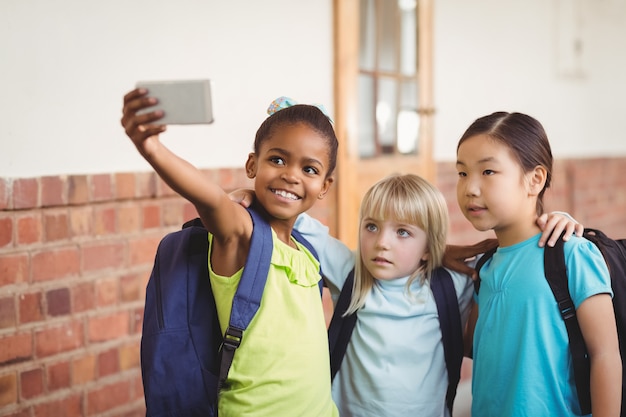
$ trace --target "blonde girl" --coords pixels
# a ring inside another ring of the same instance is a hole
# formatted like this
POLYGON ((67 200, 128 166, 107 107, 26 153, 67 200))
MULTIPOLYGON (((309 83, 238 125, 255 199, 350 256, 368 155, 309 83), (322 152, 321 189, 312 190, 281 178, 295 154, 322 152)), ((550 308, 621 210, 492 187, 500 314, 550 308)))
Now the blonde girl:
MULTIPOLYGON (((351 269, 355 268, 354 286, 349 312, 357 315, 356 323, 339 370, 333 381, 332 394, 342 417, 371 417, 409 415, 425 417, 438 417, 451 415, 446 403, 448 379, 438 312, 430 285, 430 277, 437 268, 441 268, 448 230, 448 213, 446 203, 440 191, 421 177, 409 174, 389 176, 372 186, 362 200, 359 222, 359 244, 356 258, 346 246, 329 236, 326 228, 310 217, 301 214, 295 226, 313 245, 318 251, 327 282, 335 301, 351 269)), ((455 308, 459 308, 462 325, 466 322, 472 300, 473 282, 469 276, 449 270, 456 293, 455 308)), ((546 239, 552 230, 572 232, 576 223, 559 214, 551 216, 545 233, 546 239)), ((473 248, 475 254, 487 247, 473 248)), ((472 255, 466 248, 464 257, 472 255)))

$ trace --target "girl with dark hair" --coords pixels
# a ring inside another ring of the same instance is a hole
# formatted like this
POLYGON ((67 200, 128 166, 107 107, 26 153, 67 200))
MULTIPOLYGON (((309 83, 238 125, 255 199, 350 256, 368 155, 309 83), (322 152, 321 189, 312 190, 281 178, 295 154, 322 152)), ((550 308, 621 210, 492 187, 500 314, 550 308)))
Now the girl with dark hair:
MULTIPOLYGON (((219 416, 291 416, 338 417, 337 408, 331 399, 328 342, 319 287, 319 264, 308 250, 291 236, 296 218, 325 196, 332 183, 338 144, 330 119, 317 106, 295 104, 282 97, 268 108, 269 116, 260 127, 255 139, 254 152, 250 153, 245 166, 248 177, 253 179, 256 198, 272 230, 273 244, 270 266, 259 309, 241 341, 218 401, 219 416)), ((223 333, 228 325, 233 300, 250 247, 253 224, 250 214, 240 205, 232 201, 221 187, 186 161, 175 155, 158 140, 165 127, 158 122, 164 116, 161 110, 138 115, 139 110, 148 108, 158 102, 144 89, 135 89, 124 97, 122 124, 139 152, 170 187, 193 204, 209 234, 209 255, 208 276, 216 302, 218 317, 223 333)))
MULTIPOLYGON (((543 208, 543 195, 551 183, 553 158, 547 136, 541 124, 530 116, 519 113, 498 112, 477 119, 461 137, 457 150, 457 199, 462 212, 478 231, 494 230, 499 244, 497 251, 484 265, 480 272, 481 281, 477 301, 479 312, 473 339, 473 364, 472 415, 481 417, 502 416, 562 416, 581 415, 575 384, 566 328, 544 272, 544 249, 538 246, 540 231, 536 221, 543 208)), ((620 415, 621 379, 621 362, 611 296, 612 292, 609 274, 601 254, 595 245, 580 237, 570 236, 565 245, 569 289, 590 358, 592 407, 593 417, 620 415)))

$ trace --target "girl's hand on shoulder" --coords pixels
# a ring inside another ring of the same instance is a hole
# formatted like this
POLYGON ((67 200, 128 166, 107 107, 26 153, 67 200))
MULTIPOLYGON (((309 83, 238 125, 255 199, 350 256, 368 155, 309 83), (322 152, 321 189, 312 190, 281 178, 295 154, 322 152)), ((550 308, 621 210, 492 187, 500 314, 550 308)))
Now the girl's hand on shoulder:
POLYGON ((544 247, 546 243, 553 248, 558 238, 564 231, 563 240, 567 242, 573 233, 578 237, 582 237, 584 226, 578 222, 568 214, 563 212, 543 213, 537 220, 537 225, 541 228, 542 232, 539 242, 539 247, 544 247))
POLYGON ((255 194, 253 189, 241 188, 242 189, 237 189, 229 193, 228 196, 230 200, 246 208, 251 206, 255 198, 255 194))
POLYGON ((149 97, 147 89, 139 88, 131 91, 124 96, 123 107, 123 114, 121 120, 121 124, 124 128, 127 135, 133 142, 141 154, 145 156, 150 153, 148 138, 154 138, 149 142, 158 142, 158 135, 166 130, 166 125, 153 124, 163 117, 163 111, 157 111, 149 112, 139 115, 137 113, 138 111, 157 104, 158 100, 153 97, 149 97))
POLYGON ((472 245, 446 245, 446 250, 445 250, 442 262, 444 267, 472 277, 473 280, 477 278, 476 270, 466 264, 468 260, 491 249, 497 245, 497 239, 486 239, 472 245))

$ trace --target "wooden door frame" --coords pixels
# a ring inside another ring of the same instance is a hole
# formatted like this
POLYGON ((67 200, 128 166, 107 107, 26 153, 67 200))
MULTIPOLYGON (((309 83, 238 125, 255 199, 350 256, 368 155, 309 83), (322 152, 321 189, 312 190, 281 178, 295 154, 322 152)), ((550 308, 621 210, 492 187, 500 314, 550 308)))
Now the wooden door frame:
MULTIPOLYGON (((357 137, 357 92, 359 32, 359 0, 333 0, 334 52, 334 83, 335 129, 340 142, 338 157, 336 191, 337 195, 335 211, 336 215, 335 232, 336 236, 350 247, 356 248, 358 232, 358 214, 360 202, 360 196, 358 184, 359 160, 357 137)), ((432 69, 433 59, 433 33, 432 29, 433 15, 433 0, 418 0, 418 25, 419 29, 418 48, 420 64, 418 76, 419 82, 419 98, 420 107, 418 111, 421 117, 419 152, 409 163, 418 165, 419 174, 433 183, 436 177, 436 166, 432 156, 433 118, 434 113, 433 96, 433 73, 432 69)))
POLYGON ((350 247, 355 248, 358 229, 356 213, 358 217, 359 199, 357 184, 358 146, 356 133, 357 129, 357 87, 358 55, 359 29, 359 0, 334 0, 334 49, 335 121, 336 132, 340 142, 337 167, 336 236, 350 247))

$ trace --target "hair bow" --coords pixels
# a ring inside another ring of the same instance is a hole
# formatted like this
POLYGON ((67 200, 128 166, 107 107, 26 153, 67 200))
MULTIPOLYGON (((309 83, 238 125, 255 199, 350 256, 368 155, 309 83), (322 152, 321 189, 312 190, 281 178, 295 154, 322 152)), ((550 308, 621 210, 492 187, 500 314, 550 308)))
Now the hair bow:
MULTIPOLYGON (((267 110, 267 112, 270 116, 283 109, 299 104, 298 102, 288 97, 282 96, 271 102, 267 110)), ((322 104, 311 104, 321 110, 324 115, 332 122, 333 122, 332 118, 329 115, 325 108, 322 104)))

